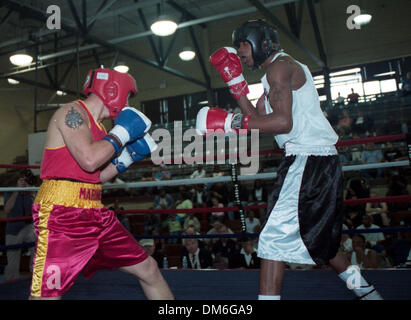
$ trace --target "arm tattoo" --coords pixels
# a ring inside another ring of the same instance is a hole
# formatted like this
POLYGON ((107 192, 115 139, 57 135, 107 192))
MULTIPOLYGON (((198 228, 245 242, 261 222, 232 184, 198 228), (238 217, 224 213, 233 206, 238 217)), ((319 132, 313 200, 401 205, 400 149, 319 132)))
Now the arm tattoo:
POLYGON ((67 126, 73 129, 78 129, 84 122, 84 120, 79 112, 74 109, 74 107, 72 107, 71 110, 70 109, 66 115, 65 120, 66 127, 67 126))
POLYGON ((284 100, 283 98, 282 91, 284 88, 284 86, 277 82, 273 82, 272 84, 273 84, 271 88, 270 89, 269 96, 271 96, 271 101, 274 102, 280 102, 284 100))

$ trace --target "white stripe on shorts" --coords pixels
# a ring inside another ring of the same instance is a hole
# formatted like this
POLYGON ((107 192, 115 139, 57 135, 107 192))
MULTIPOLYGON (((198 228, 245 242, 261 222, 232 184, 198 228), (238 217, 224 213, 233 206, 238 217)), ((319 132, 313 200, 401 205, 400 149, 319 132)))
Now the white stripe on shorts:
POLYGON ((301 238, 300 232, 298 212, 299 196, 304 170, 308 156, 296 155, 295 160, 289 168, 282 187, 277 201, 259 237, 258 250, 258 257, 269 260, 281 261, 293 263, 308 264, 315 265, 306 247, 301 238))

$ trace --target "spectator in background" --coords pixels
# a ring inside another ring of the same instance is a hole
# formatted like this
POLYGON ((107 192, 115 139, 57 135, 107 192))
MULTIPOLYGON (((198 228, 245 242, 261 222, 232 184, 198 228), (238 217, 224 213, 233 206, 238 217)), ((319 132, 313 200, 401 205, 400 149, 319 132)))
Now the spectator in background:
MULTIPOLYGON (((169 235, 180 235, 182 232, 182 226, 180 221, 177 217, 176 213, 173 213, 169 215, 169 216, 163 223, 162 227, 167 227, 169 232, 169 235)), ((171 238, 167 240, 169 244, 174 244, 178 243, 179 238, 171 238)))
POLYGON ((406 156, 403 156, 401 152, 398 148, 394 147, 393 143, 390 141, 388 141, 386 146, 383 152, 383 161, 386 162, 392 162, 397 161, 406 160, 406 156))
POLYGON ((353 88, 351 88, 351 92, 348 96, 347 99, 348 97, 348 102, 351 104, 358 103, 359 95, 360 94, 355 93, 353 88))
MULTIPOLYGON (((343 233, 342 234, 340 245, 340 248, 343 253, 346 254, 351 251, 352 251, 352 240, 349 234, 343 233)), ((343 224, 342 228, 343 232, 345 230, 349 230, 348 226, 344 224, 343 224)))
POLYGON ((208 199, 208 193, 204 185, 202 184, 197 184, 199 185, 195 185, 192 192, 193 196, 192 197, 193 206, 196 207, 205 207, 208 199))
POLYGON ((197 179, 206 177, 206 172, 202 166, 200 165, 198 165, 196 170, 190 175, 190 179, 197 179))
MULTIPOLYGON (((220 254, 223 257, 227 258, 229 262, 229 266, 230 265, 230 261, 232 257, 237 251, 238 250, 236 241, 230 238, 220 238, 213 244, 212 249, 212 253, 216 255, 220 254)), ((226 235, 230 234, 227 227, 223 225, 218 229, 217 233, 221 235, 226 235)))
MULTIPOLYGON (((191 209, 193 208, 193 204, 191 200, 191 196, 189 192, 185 191, 181 191, 180 193, 179 191, 179 198, 178 200, 175 204, 175 208, 178 209, 191 209)), ((177 219, 179 220, 181 224, 185 224, 184 223, 186 217, 186 213, 178 213, 177 215, 177 219)))
POLYGON ((156 247, 153 239, 143 239, 139 241, 139 243, 148 255, 153 257, 154 259, 157 263, 159 268, 163 268, 163 264, 164 254, 156 251, 156 247))
POLYGON ((211 213, 209 216, 209 223, 212 224, 216 221, 220 221, 220 222, 224 223, 225 219, 225 212, 223 211, 218 211, 219 208, 223 208, 225 206, 221 203, 220 203, 218 198, 216 197, 212 197, 211 200, 211 207, 216 209, 212 212, 211 213))
POLYGON ((160 166, 157 166, 153 167, 153 173, 152 180, 155 181, 171 180, 172 176, 170 172, 171 171, 166 170, 166 165, 164 164, 160 164, 160 166))
MULTIPOLYGON (((386 196, 394 196, 409 195, 407 185, 408 183, 406 174, 400 169, 396 169, 392 168, 391 172, 391 176, 389 180, 386 196)), ((397 212, 403 210, 408 210, 410 203, 408 202, 388 202, 388 209, 390 213, 397 212)))
MULTIPOLYGON (((250 205, 262 205, 267 203, 268 195, 267 189, 265 187, 261 180, 255 180, 252 192, 251 193, 251 198, 252 204, 250 205)), ((267 209, 259 209, 259 218, 263 220, 265 219, 267 213, 267 209)))
POLYGON ((378 261, 377 254, 374 250, 366 248, 366 241, 363 235, 359 234, 355 234, 352 238, 352 245, 353 249, 351 252, 347 253, 347 257, 351 263, 351 265, 356 265, 361 269, 374 268, 378 268, 378 261))
POLYGON ((246 227, 246 232, 249 233, 254 233, 254 230, 256 226, 260 226, 261 225, 260 221, 256 218, 255 217, 255 213, 253 210, 249 210, 247 214, 247 217, 245 221, 246 227))
POLYGON ((338 96, 335 100, 335 104, 333 105, 337 106, 344 105, 345 98, 341 96, 340 92, 338 92, 338 96))
POLYGON ((216 182, 218 183, 213 184, 209 190, 208 195, 209 199, 208 200, 209 203, 207 204, 211 205, 211 198, 214 197, 218 198, 219 202, 226 204, 229 196, 229 192, 225 184, 221 182, 216 182))
POLYGON ((188 268, 193 269, 205 269, 209 268, 213 266, 213 259, 211 254, 206 247, 200 248, 199 243, 197 239, 192 239, 186 238, 188 239, 183 239, 183 242, 185 249, 183 252, 182 259, 186 257, 188 264, 188 268))
POLYGON ((380 131, 380 135, 393 135, 402 133, 402 125, 398 118, 397 117, 391 114, 387 116, 389 117, 388 118, 384 123, 380 131))
POLYGON ((406 76, 402 82, 402 95, 405 96, 411 95, 411 72, 407 72, 406 76))
POLYGON ((254 269, 260 269, 260 258, 258 258, 257 254, 254 247, 254 241, 251 239, 244 239, 241 243, 241 249, 239 252, 235 252, 229 260, 229 268, 254 269))
MULTIPOLYGON (((174 200, 172 196, 166 192, 165 188, 160 188, 155 196, 153 205, 154 209, 170 209, 174 208, 174 200)), ((146 234, 150 234, 153 229, 156 229, 159 233, 161 229, 161 215, 152 213, 145 215, 144 228, 146 234)))
MULTIPOLYGON (((388 216, 388 208, 386 203, 384 202, 368 202, 366 205, 366 214, 370 216, 372 216, 374 222, 378 225, 382 227, 386 227, 390 226, 390 219, 388 216)), ((375 198, 377 197, 377 193, 375 191, 371 191, 371 198, 375 198)))
POLYGON ((348 153, 348 147, 344 146, 340 147, 338 147, 338 154, 342 165, 345 166, 350 164, 351 160, 351 155, 349 151, 348 153))
MULTIPOLYGON (((381 231, 377 233, 364 233, 363 235, 366 241, 365 245, 368 248, 376 249, 377 251, 381 252, 383 247, 382 246, 381 241, 382 243, 385 239, 384 235, 381 231)), ((380 227, 372 223, 373 221, 373 217, 367 214, 363 216, 362 220, 363 224, 359 226, 355 229, 359 230, 376 229, 380 229, 380 227)))
POLYGON ((201 228, 201 224, 197 217, 195 215, 191 214, 188 214, 184 222, 183 229, 186 230, 191 227, 192 228, 197 232, 200 232, 201 228))
MULTIPOLYGON (((224 227, 226 228, 228 233, 231 234, 235 233, 231 230, 232 229, 226 227, 223 223, 217 220, 213 223, 213 227, 206 233, 209 234, 218 234, 220 229, 224 227)), ((210 243, 214 243, 218 240, 215 238, 212 239, 208 238, 204 240, 210 244, 210 243)))
MULTIPOLYGON (((12 192, 5 192, 4 197, 4 210, 7 218, 31 217, 32 213, 32 206, 34 199, 34 192, 18 191, 14 191, 12 192)), ((35 242, 35 236, 33 224, 31 220, 8 222, 7 221, 5 233, 5 246, 21 244, 25 242, 35 242)), ((12 249, 7 251, 7 261, 8 263, 4 271, 5 281, 20 278, 20 271, 21 249, 12 249)), ((20 172, 17 180, 16 187, 23 188, 36 186, 37 179, 29 169, 25 169, 20 172)), ((28 253, 30 256, 30 263, 29 268, 32 272, 32 263, 34 250, 32 246, 28 249, 28 253)))
MULTIPOLYGON (((362 152, 361 159, 362 164, 377 163, 383 162, 383 155, 381 150, 375 147, 375 144, 372 142, 365 144, 365 148, 362 152)), ((372 178, 381 177, 383 172, 381 168, 380 168, 376 169, 370 169, 364 170, 364 171, 365 176, 374 177, 372 178)))
MULTIPOLYGON (((370 195, 369 186, 368 188, 367 182, 362 176, 361 172, 357 172, 357 175, 349 180, 347 184, 346 200, 355 199, 368 198, 370 195)), ((354 205, 345 206, 344 208, 346 212, 346 216, 348 217, 347 224, 355 228, 362 223, 362 218, 365 213, 365 204, 358 204, 354 205)))
POLYGON ((343 110, 342 115, 342 116, 339 122, 338 121, 337 129, 342 130, 340 129, 345 129, 345 132, 351 132, 352 119, 351 119, 347 110, 343 110))
POLYGON ((352 124, 352 132, 360 137, 364 137, 372 135, 373 131, 373 127, 372 120, 367 116, 365 116, 361 110, 357 110, 357 115, 352 124))

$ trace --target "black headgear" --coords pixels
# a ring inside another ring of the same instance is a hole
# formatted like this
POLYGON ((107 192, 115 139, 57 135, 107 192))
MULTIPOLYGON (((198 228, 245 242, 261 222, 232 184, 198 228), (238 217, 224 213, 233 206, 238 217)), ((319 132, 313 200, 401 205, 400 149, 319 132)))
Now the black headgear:
POLYGON ((252 54, 254 62, 254 68, 259 67, 275 50, 279 48, 280 43, 276 29, 263 20, 261 19, 247 21, 243 24, 233 32, 232 37, 232 41, 234 45, 238 48, 241 42, 249 42, 252 47, 252 54), (277 48, 273 45, 274 43, 278 45, 277 48))

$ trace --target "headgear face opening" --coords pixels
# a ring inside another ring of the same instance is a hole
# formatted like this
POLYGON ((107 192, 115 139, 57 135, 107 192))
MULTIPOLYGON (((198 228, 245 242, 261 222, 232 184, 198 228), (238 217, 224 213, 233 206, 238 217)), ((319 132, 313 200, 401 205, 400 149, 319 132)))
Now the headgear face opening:
POLYGON ((126 106, 128 98, 137 95, 137 89, 135 79, 127 73, 123 73, 110 69, 99 68, 99 69, 90 70, 87 76, 83 89, 83 94, 87 96, 92 93, 96 94, 103 102, 110 112, 110 118, 114 119, 121 110, 126 106))
POLYGON ((276 29, 261 19, 247 21, 243 24, 233 32, 232 37, 232 41, 235 47, 239 48, 241 42, 250 42, 252 49, 252 54, 254 62, 254 69, 258 68, 267 58, 279 48, 280 44, 278 36, 276 29))

